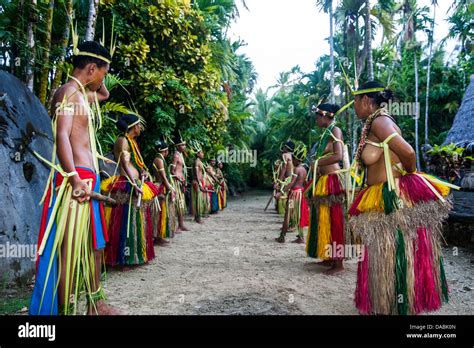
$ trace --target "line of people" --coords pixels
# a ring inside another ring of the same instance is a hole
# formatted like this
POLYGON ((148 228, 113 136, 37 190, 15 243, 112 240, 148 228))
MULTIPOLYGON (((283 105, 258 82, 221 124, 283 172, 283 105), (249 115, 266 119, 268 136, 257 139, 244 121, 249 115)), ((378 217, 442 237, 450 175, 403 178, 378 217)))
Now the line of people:
POLYGON ((448 289, 441 250, 442 224, 452 206, 448 196, 451 189, 456 187, 428 174, 417 171, 414 150, 403 137, 401 130, 394 119, 385 108, 393 98, 392 91, 376 81, 372 81, 363 85, 355 92, 353 101, 356 115, 364 124, 354 160, 350 165, 347 147, 344 143, 343 132, 336 124, 337 116, 350 105, 341 108, 337 105, 326 103, 318 105, 314 110, 316 125, 322 129, 322 135, 307 157, 305 144, 288 141, 281 145, 281 157, 273 165, 275 208, 284 218, 282 230, 277 242, 284 243, 286 234, 293 230, 299 231, 294 243, 305 243, 307 256, 319 259, 318 265, 327 266, 326 274, 332 275, 344 270, 343 261, 350 257, 358 257, 357 281, 355 295, 355 304, 361 314, 415 314, 439 309, 443 303, 448 301, 448 289), (353 246, 360 246, 358 255, 352 255, 353 246), (303 228, 309 229, 304 240, 303 228))
MULTIPOLYGON (((101 183, 101 192, 109 196, 117 202, 117 206, 106 206, 105 211, 105 220, 108 228, 109 242, 105 250, 106 264, 110 266, 129 266, 145 264, 156 256, 152 245, 169 246, 169 239, 179 233, 190 230, 185 226, 184 219, 187 212, 186 195, 188 188, 188 169, 185 162, 186 142, 179 132, 172 143, 176 149, 172 157, 172 163, 168 165, 167 159, 170 153, 169 144, 163 139, 155 143, 157 155, 153 162, 150 170, 145 164, 136 140, 144 128, 137 115, 129 114, 121 117, 117 123, 117 128, 125 134, 117 138, 114 148, 117 175, 111 176, 101 183)), ((191 200, 190 213, 194 215, 196 222, 201 223, 201 216, 207 216, 225 208, 226 204, 226 186, 221 163, 217 164, 214 158, 206 166, 203 161, 204 153, 198 143, 194 142, 190 150, 195 155, 194 166, 196 170, 192 170, 192 184, 199 189, 192 194, 199 197, 191 200)))
POLYGON ((175 151, 169 166, 167 160, 170 148, 164 139, 155 144, 157 155, 150 167, 146 165, 136 139, 144 129, 140 118, 134 114, 122 115, 116 125, 121 133, 113 147, 115 162, 101 155, 97 132, 102 123, 99 102, 108 99, 109 93, 103 82, 110 66, 111 53, 100 44, 93 41, 87 41, 74 47, 73 70, 67 82, 55 92, 51 109, 54 144, 51 160, 35 152, 36 156, 51 169, 41 202, 43 206, 38 243, 35 284, 29 309, 30 315, 80 314, 84 303, 88 314, 120 314, 116 309, 106 304, 102 281, 104 263, 112 267, 129 268, 147 263, 155 257, 154 245, 165 246, 174 235, 188 230, 183 220, 188 211, 194 215, 196 222, 202 223, 202 218, 225 208, 227 204, 226 193, 227 188, 222 169, 224 164, 211 160, 209 166, 203 162, 204 152, 198 143, 194 142, 190 149, 194 157, 192 170, 188 169, 185 162, 186 144, 179 133, 174 140, 175 151), (101 182, 100 160, 115 163, 115 172, 101 182), (191 185, 192 199, 190 193, 187 185, 191 185), (188 180, 188 171, 193 175, 188 180))

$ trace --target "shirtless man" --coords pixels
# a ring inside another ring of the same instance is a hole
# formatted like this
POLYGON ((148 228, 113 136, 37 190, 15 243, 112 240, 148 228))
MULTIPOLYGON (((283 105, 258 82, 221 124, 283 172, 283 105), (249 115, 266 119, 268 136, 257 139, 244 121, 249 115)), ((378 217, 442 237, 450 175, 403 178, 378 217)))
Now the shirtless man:
POLYGON ((185 162, 183 155, 186 149, 186 142, 179 137, 177 141, 175 141, 176 151, 173 156, 173 162, 170 166, 170 170, 173 181, 174 180, 176 189, 180 191, 176 193, 177 204, 178 226, 178 231, 188 231, 188 229, 184 223, 184 217, 186 208, 185 203, 185 196, 187 181, 187 170, 185 162))
MULTIPOLYGON (((169 154, 169 150, 168 146, 165 141, 161 141, 157 143, 158 147, 159 153, 155 159, 153 163, 153 167, 157 185, 161 191, 165 193, 165 201, 161 203, 163 208, 163 203, 168 204, 170 203, 167 199, 167 193, 171 193, 171 202, 175 200, 175 194, 174 189, 171 183, 167 174, 166 167, 167 165, 165 159, 169 154)), ((161 235, 157 235, 157 245, 167 245, 169 242, 164 239, 161 235)), ((164 212, 168 213, 168 209, 163 209, 162 207, 160 220, 162 219, 166 219, 166 216, 162 216, 164 212)))
MULTIPOLYGON (((292 221, 294 225, 292 227, 298 230, 298 237, 292 242, 300 244, 304 244, 303 226, 304 227, 308 226, 308 207, 303 193, 307 172, 303 164, 306 155, 305 149, 297 155, 292 155, 292 163, 294 166, 291 182, 283 188, 283 193, 289 197, 285 211, 285 215, 282 229, 280 237, 276 238, 277 243, 285 243, 285 236, 289 229, 290 219, 293 211, 298 206, 302 208, 299 211, 299 215, 292 221)), ((277 193, 277 199, 280 198, 281 192, 277 193)))
POLYGON ((193 197, 193 209, 195 217, 195 222, 202 223, 202 214, 204 210, 203 204, 205 204, 204 194, 207 194, 207 191, 204 186, 204 179, 203 175, 204 171, 202 160, 204 157, 204 153, 202 149, 198 149, 193 165, 192 171, 193 177, 192 181, 193 197))
POLYGON ((295 145, 292 141, 288 141, 283 145, 282 154, 282 163, 280 171, 278 175, 278 183, 273 187, 277 190, 285 189, 283 182, 293 174, 293 162, 292 153, 294 149, 295 145))
MULTIPOLYGON (((89 202, 91 193, 90 181, 100 184, 98 163, 96 151, 94 130, 90 130, 91 123, 89 119, 93 117, 89 108, 89 103, 95 102, 95 92, 99 101, 105 100, 110 96, 102 81, 108 72, 111 57, 108 51, 97 42, 87 41, 77 47, 78 52, 73 59, 73 70, 71 79, 58 89, 53 96, 51 113, 56 122, 56 155, 63 172, 70 173, 67 184, 72 186, 72 198, 80 203, 89 202), (79 191, 83 194, 78 196, 79 191)), ((52 302, 59 301, 56 305, 46 303, 49 295, 37 297, 37 290, 43 292, 43 287, 48 291, 52 291, 47 284, 50 280, 42 272, 42 264, 49 261, 48 257, 54 258, 58 256, 42 254, 38 259, 38 266, 37 279, 30 309, 30 314, 72 314, 70 308, 73 304, 71 300, 75 283, 75 271, 72 267, 68 270, 66 265, 72 264, 72 258, 79 257, 71 252, 71 246, 64 241, 73 241, 75 236, 69 236, 69 233, 79 233, 79 227, 68 228, 68 224, 72 223, 70 216, 74 206, 70 205, 63 236, 56 248, 61 251, 59 282, 57 295, 53 293, 52 302), (53 309, 54 305, 60 308, 53 309)), ((88 314, 119 314, 116 310, 105 304, 100 282, 101 260, 106 239, 105 232, 105 222, 98 217, 94 215, 94 229, 100 236, 96 236, 97 249, 89 251, 94 254, 94 263, 89 270, 94 270, 94 275, 84 274, 83 277, 92 277, 91 292, 87 298, 89 305, 88 314)), ((102 209, 100 201, 96 207, 102 209)), ((55 219, 60 219, 58 212, 55 219)), ((91 209, 96 203, 92 202, 91 209)), ((55 233, 61 233, 58 229, 55 233)), ((44 237, 40 234, 40 239, 44 237)))
POLYGON ((211 204, 211 214, 216 214, 219 210, 217 191, 217 186, 220 182, 216 174, 215 168, 216 164, 216 160, 215 159, 211 159, 208 166, 206 168, 206 172, 208 180, 208 185, 207 187, 210 192, 209 191, 209 196, 211 204))

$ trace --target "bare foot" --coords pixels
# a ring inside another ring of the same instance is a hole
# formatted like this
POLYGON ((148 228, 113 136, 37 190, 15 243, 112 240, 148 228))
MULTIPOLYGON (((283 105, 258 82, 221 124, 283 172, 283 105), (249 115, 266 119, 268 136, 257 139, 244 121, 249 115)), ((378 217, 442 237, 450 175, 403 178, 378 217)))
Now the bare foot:
POLYGON ((181 234, 183 232, 178 229, 173 233, 177 234, 181 234))
POLYGON ((285 243, 285 237, 283 236, 279 236, 281 237, 275 238, 275 242, 276 241, 279 243, 285 243))
POLYGON ((169 246, 169 244, 170 242, 160 237, 156 240, 155 244, 159 246, 169 246))
POLYGON ((126 266, 128 265, 121 265, 123 266, 119 266, 121 267, 119 268, 121 272, 126 272, 134 270, 137 266, 132 265, 126 266))
POLYGON ((296 239, 292 241, 292 243, 303 244, 305 244, 305 242, 303 238, 299 237, 296 238, 296 239))
POLYGON ((189 229, 184 226, 180 226, 182 227, 179 227, 179 230, 184 232, 185 231, 189 231, 189 229))
POLYGON ((93 305, 89 305, 88 315, 123 315, 120 310, 117 309, 111 306, 106 304, 104 300, 99 300, 95 305, 95 309, 93 305))
POLYGON ((322 266, 333 267, 334 261, 330 260, 324 260, 319 262, 318 262, 315 264, 322 266))
POLYGON ((329 275, 333 275, 338 273, 344 271, 344 268, 341 266, 334 266, 324 272, 324 274, 329 275))

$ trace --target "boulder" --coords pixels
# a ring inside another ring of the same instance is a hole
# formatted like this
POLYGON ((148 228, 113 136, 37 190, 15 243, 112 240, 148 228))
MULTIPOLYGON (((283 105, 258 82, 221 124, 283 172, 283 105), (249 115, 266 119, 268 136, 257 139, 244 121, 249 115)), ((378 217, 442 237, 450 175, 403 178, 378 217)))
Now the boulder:
POLYGON ((19 283, 27 283, 34 274, 35 264, 35 254, 41 214, 41 208, 38 204, 42 196, 49 172, 49 168, 42 163, 33 153, 34 150, 49 160, 52 152, 53 144, 50 118, 45 108, 36 96, 30 92, 24 84, 13 75, 0 71, 0 176, 1 180, 0 191, 2 206, 0 210, 0 272, 1 276, 0 283, 15 281, 19 283))

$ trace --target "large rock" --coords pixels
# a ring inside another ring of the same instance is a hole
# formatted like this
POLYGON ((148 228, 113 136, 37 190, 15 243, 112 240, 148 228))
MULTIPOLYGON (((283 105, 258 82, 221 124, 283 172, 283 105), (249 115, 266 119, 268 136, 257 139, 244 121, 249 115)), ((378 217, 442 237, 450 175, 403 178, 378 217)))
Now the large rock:
POLYGON ((12 281, 23 282, 28 281, 34 273, 35 263, 34 259, 41 213, 41 208, 38 204, 41 198, 49 173, 49 169, 35 157, 32 151, 36 151, 46 158, 50 158, 53 143, 51 129, 51 120, 46 110, 37 97, 32 94, 20 80, 8 73, 0 71, 0 175, 1 181, 0 192, 2 205, 0 211, 0 273, 1 277, 0 283, 12 281))

